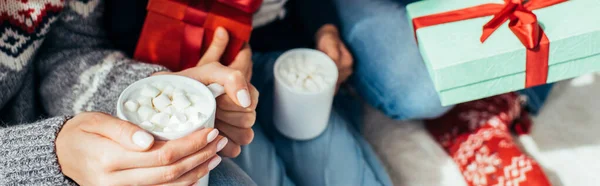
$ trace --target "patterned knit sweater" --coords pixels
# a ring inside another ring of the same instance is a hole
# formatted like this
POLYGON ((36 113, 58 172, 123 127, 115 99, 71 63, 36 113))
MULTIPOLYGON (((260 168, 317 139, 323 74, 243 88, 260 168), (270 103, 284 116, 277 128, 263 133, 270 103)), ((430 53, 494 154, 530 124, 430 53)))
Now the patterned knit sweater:
POLYGON ((2 126, 0 130, 0 185, 70 185, 75 184, 62 174, 56 157, 54 140, 68 116, 85 111, 100 111, 112 113, 119 93, 129 84, 165 68, 136 62, 126 58, 119 52, 111 49, 111 44, 106 39, 102 24, 103 0, 0 0, 0 122, 2 126))

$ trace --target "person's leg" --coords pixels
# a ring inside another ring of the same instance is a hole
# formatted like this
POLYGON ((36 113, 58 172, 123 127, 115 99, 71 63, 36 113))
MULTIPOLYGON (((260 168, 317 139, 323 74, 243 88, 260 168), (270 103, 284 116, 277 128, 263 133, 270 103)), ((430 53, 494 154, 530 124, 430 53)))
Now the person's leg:
POLYGON ((284 165, 280 157, 279 158, 273 143, 265 135, 259 123, 256 123, 253 129, 255 134, 252 143, 243 147, 240 155, 232 160, 254 180, 259 186, 293 186, 294 184, 287 175, 284 165))
MULTIPOLYGON (((254 139, 250 144, 242 147, 241 154, 232 160, 242 169, 260 186, 291 186, 295 185, 288 176, 283 162, 276 152, 274 145, 271 140, 264 133, 260 123, 258 122, 253 126, 254 134, 254 139)), ((261 83, 253 81, 253 85, 260 91, 265 85, 261 83)), ((253 71, 254 77, 259 77, 254 79, 260 79, 260 76, 264 73, 261 71, 253 71)), ((256 62, 257 56, 266 56, 260 53, 255 53, 252 60, 256 62)), ((259 102, 262 102, 263 93, 261 93, 259 102)))
MULTIPOLYGON (((355 72, 351 80, 352 84, 365 100, 394 119, 414 119, 433 118, 446 112, 450 107, 442 107, 438 97, 414 39, 414 34, 406 14, 405 5, 415 0, 334 0, 340 14, 342 35, 351 49, 356 60, 355 72)), ((528 97, 528 108, 533 114, 537 113, 544 102, 552 86, 551 84, 519 91, 528 97)))
MULTIPOLYGON (((255 77, 251 80, 261 93, 261 100, 257 109, 259 122, 264 131, 273 143, 279 156, 283 162, 290 178, 299 185, 392 185, 390 179, 368 143, 363 139, 354 126, 349 123, 347 119, 341 116, 337 106, 332 110, 327 129, 317 138, 305 141, 298 141, 289 139, 281 135, 272 124, 273 84, 273 65, 280 53, 264 55, 257 54, 253 57, 255 77)), ((339 96, 335 102, 339 102, 339 96)), ((361 113, 353 113, 357 116, 361 113)))
POLYGON ((350 48, 355 58, 355 72, 350 81, 356 90, 368 103, 381 110, 388 116, 395 119, 412 119, 433 118, 439 116, 447 111, 449 107, 442 107, 432 81, 429 76, 414 39, 413 32, 406 17, 405 6, 402 2, 387 0, 334 0, 340 14, 342 35, 350 48))
POLYGON ((535 87, 534 87, 519 91, 521 94, 526 96, 527 98, 527 103, 526 105, 529 112, 533 114, 538 114, 547 98, 553 86, 553 84, 545 84, 547 85, 543 85, 535 87))
POLYGON ((257 185, 244 171, 229 159, 223 159, 220 165, 211 171, 210 172, 209 185, 218 186, 248 186, 257 185))

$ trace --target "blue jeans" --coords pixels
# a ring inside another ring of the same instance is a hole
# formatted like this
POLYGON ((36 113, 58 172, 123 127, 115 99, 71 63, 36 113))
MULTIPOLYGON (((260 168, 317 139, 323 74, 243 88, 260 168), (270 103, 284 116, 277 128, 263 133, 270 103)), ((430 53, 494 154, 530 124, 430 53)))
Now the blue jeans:
MULTIPOLYGON (((413 29, 411 28, 406 15, 405 5, 412 0, 333 0, 337 7, 341 21, 341 32, 356 60, 355 65, 355 73, 351 78, 351 82, 361 96, 370 104, 382 111, 388 116, 394 119, 420 119, 437 117, 445 113, 451 107, 442 107, 439 99, 414 39, 413 29)), ((537 112, 543 103, 550 89, 551 84, 522 91, 537 103, 529 103, 530 111, 537 112)))
POLYGON ((260 100, 257 110, 257 122, 254 126, 255 136, 252 143, 242 148, 241 155, 233 160, 260 186, 299 185, 307 185, 311 186, 332 185, 348 186, 361 185, 369 186, 384 185, 392 185, 387 173, 368 143, 363 139, 358 130, 360 119, 360 104, 345 92, 341 91, 335 99, 327 129, 317 138, 305 141, 298 141, 289 139, 283 136, 274 128, 272 119, 273 89, 273 68, 275 60, 281 53, 276 52, 272 53, 257 53, 253 54, 254 68, 252 82, 260 92, 260 100))
POLYGON ((229 159, 224 159, 219 166, 218 166, 210 172, 209 185, 214 186, 249 186, 256 185, 248 175, 238 166, 234 162, 229 159))

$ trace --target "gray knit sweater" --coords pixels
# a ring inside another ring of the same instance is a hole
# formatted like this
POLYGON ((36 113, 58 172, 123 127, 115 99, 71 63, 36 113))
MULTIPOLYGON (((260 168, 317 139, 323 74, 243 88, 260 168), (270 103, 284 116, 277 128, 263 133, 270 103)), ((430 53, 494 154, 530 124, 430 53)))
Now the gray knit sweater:
POLYGON ((54 142, 57 134, 69 116, 86 111, 101 111, 113 113, 118 94, 129 84, 165 68, 141 63, 126 58, 120 53, 111 49, 111 45, 106 39, 102 24, 103 0, 47 0, 25 1, 11 0, 0 3, 0 15, 9 15, 0 17, 0 122, 3 126, 0 130, 0 185, 67 185, 75 184, 63 175, 57 162, 54 142))

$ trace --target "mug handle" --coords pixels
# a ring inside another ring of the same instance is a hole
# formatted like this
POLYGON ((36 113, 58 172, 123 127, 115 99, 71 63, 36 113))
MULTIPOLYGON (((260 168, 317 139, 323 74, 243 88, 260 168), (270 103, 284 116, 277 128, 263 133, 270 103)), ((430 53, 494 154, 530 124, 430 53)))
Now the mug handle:
POLYGON ((217 83, 213 83, 207 86, 207 87, 211 92, 213 94, 214 98, 216 98, 225 93, 224 87, 221 85, 217 83))

